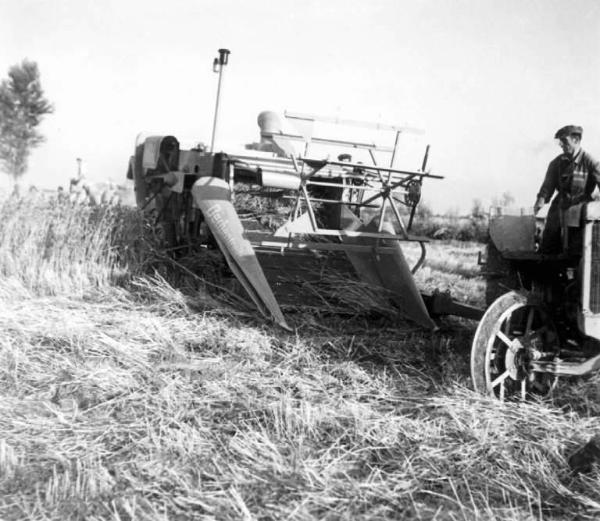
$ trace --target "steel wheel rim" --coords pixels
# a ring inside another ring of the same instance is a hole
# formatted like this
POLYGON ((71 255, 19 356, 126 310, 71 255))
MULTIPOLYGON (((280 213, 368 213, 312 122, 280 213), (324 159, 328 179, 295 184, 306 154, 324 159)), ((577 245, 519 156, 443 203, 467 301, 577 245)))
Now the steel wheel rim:
MULTIPOLYGON (((485 381, 487 393, 503 401, 517 397, 523 401, 534 395, 546 395, 554 386, 557 379, 548 374, 535 372, 529 369, 528 365, 530 360, 531 350, 530 342, 540 342, 548 333, 555 334, 554 326, 547 313, 542 307, 525 302, 512 303, 507 309, 503 310, 491 329, 491 333, 485 342, 485 354, 484 363, 485 381)), ((545 352, 546 345, 543 341, 541 354, 545 352)))

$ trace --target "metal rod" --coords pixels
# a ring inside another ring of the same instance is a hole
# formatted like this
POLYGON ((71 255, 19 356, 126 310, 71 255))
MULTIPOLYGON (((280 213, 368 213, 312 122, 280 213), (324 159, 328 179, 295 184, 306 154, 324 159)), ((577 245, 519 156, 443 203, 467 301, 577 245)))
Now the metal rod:
POLYGON ((228 64, 228 56, 231 52, 227 49, 218 49, 219 55, 213 63, 214 71, 219 74, 217 91, 215 109, 212 133, 210 151, 214 153, 214 146, 216 135, 220 98, 224 65, 228 64))
POLYGON ((427 166, 428 159, 430 150, 430 146, 429 143, 426 147, 426 148, 422 164, 421 171, 424 172, 427 166))
POLYGON ((407 231, 410 231, 412 227, 413 221, 415 216, 416 210, 417 205, 415 204, 411 209, 410 213, 409 220, 407 227, 407 231))
POLYGON ((383 198, 384 197, 384 193, 381 191, 379 191, 379 192, 370 197, 365 201, 363 201, 363 204, 368 204, 372 202, 381 197, 383 198))
POLYGON ((401 126, 355 120, 309 114, 291 113, 293 112, 284 111, 284 116, 289 119, 297 119, 307 121, 316 121, 350 126, 354 126, 379 130, 392 131, 401 131, 410 132, 418 134, 423 134, 424 130, 412 127, 401 126))
POLYGON ((418 271, 423 264, 425 260, 426 256, 426 248, 424 243, 420 241, 421 254, 419 259, 416 263, 411 270, 411 273, 414 274, 418 271))
POLYGON ((299 191, 297 195, 296 197, 295 195, 295 201, 293 209, 288 220, 289 222, 293 222, 299 216, 300 206, 301 197, 302 195, 300 191, 299 191))
POLYGON ((400 186, 404 186, 416 176, 408 175, 407 177, 403 178, 399 181, 394 181, 390 186, 390 190, 394 190, 398 187, 400 186))
POLYGON ((346 252, 349 251, 355 251, 382 254, 392 254, 396 252, 393 247, 384 247, 374 248, 371 244, 367 245, 349 244, 340 244, 324 242, 304 242, 286 239, 279 241, 263 241, 252 244, 255 249, 259 247, 266 248, 272 248, 278 251, 282 249, 285 251, 286 249, 307 250, 338 251, 346 252))
POLYGON ((406 229, 402 220, 402 218, 397 207, 395 203, 394 198, 388 195, 389 202, 403 234, 408 238, 408 234, 406 229))
POLYGON ((369 149, 368 151, 372 160, 374 165, 377 166, 377 162, 372 149, 369 149))
MULTIPOLYGON (((351 148, 372 150, 386 152, 391 152, 393 148, 389 147, 378 146, 374 143, 366 143, 328 138, 311 137, 311 143, 316 143, 324 145, 341 146, 351 148)), ((281 140, 300 141, 308 143, 303 136, 295 134, 280 133, 275 134, 276 138, 281 140)), ((264 134, 268 137, 270 134, 264 134)))
POLYGON ((445 178, 442 176, 416 171, 404 170, 378 166, 367 165, 359 163, 354 163, 316 159, 305 157, 301 157, 300 160, 306 162, 309 166, 318 165, 322 168, 328 165, 341 166, 348 168, 359 168, 366 171, 372 171, 391 172, 400 174, 439 179, 445 178))
MULTIPOLYGON (((383 232, 368 232, 348 230, 330 229, 320 228, 314 231, 308 231, 290 232, 291 235, 307 235, 330 236, 344 237, 363 238, 375 238, 385 240, 393 240, 413 242, 429 242, 427 238, 408 235, 408 236, 393 233, 383 232)), ((287 241, 287 237, 276 238, 271 236, 267 240, 280 240, 285 242, 287 241)))
POLYGON ((379 217, 378 230, 379 233, 382 233, 383 228, 385 220, 385 214, 387 207, 388 200, 384 193, 379 195, 381 195, 383 199, 382 198, 381 212, 379 217))
POLYGON ((401 131, 399 129, 396 133, 394 145, 390 162, 390 168, 393 168, 398 144, 401 131))
POLYGON ((313 231, 317 231, 318 227, 315 215, 312 207, 311 200, 307 191, 305 183, 301 184, 301 190, 307 205, 307 210, 313 231))
POLYGON ((233 164, 229 164, 228 167, 228 181, 230 192, 230 199, 232 203, 235 199, 235 194, 234 190, 235 182, 234 171, 235 173, 235 168, 233 164))
POLYGON ((214 153, 214 145, 216 136, 216 132, 218 119, 218 113, 219 109, 220 95, 222 80, 222 73, 223 69, 220 66, 219 73, 218 86, 217 91, 215 109, 213 125, 210 151, 214 153))
MULTIPOLYGON (((374 208, 379 208, 379 205, 366 204, 358 202, 342 201, 334 199, 311 198, 311 201, 315 203, 324 203, 338 205, 343 205, 374 208)), ((291 196, 283 195, 282 198, 290 200, 296 200, 298 196, 291 196)))
MULTIPOLYGON (((311 181, 310 180, 305 183, 311 186, 323 186, 336 188, 340 188, 341 186, 345 188, 349 188, 357 190, 369 191, 378 190, 378 188, 370 186, 354 185, 341 185, 338 183, 329 182, 311 181)), ((394 190, 394 194, 405 194, 409 192, 402 187, 402 189, 394 190)), ((398 186, 403 186, 398 184, 395 188, 398 186)), ((341 178, 344 180, 346 178, 341 178)))

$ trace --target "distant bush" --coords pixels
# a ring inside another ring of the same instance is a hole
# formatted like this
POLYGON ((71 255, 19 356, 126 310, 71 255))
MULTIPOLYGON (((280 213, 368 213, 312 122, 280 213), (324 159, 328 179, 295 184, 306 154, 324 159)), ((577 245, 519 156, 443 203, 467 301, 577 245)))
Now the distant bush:
POLYGON ((428 237, 433 239, 446 240, 452 239, 462 241, 486 242, 488 235, 488 222, 487 217, 460 217, 449 215, 437 216, 433 216, 423 219, 415 220, 411 230, 414 234, 428 237))

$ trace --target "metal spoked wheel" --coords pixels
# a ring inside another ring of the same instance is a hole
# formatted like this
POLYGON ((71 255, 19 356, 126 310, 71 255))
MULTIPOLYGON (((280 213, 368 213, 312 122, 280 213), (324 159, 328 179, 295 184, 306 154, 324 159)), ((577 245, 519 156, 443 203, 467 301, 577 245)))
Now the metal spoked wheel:
POLYGON ((500 297, 490 306, 481 320, 474 337, 471 353, 471 377, 476 391, 494 396, 501 400, 526 399, 534 395, 547 395, 556 383, 556 377, 549 374, 532 371, 530 367, 532 361, 548 361, 554 359, 558 339, 552 319, 540 305, 530 303, 526 295, 516 292, 510 292, 500 297))

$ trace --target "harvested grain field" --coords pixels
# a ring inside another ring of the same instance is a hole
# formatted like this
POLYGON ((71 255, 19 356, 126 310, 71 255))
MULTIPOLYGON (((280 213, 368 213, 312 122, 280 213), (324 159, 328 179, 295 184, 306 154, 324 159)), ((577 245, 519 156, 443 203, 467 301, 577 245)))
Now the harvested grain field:
MULTIPOLYGON (((551 398, 534 403, 501 403, 471 392, 468 367, 470 342, 475 323, 449 318, 435 334, 386 318, 311 309, 285 309, 295 330, 290 334, 264 323, 251 312, 234 306, 196 279, 181 285, 170 282, 144 234, 144 224, 132 210, 115 207, 90 208, 40 200, 4 202, 0 210, 0 517, 4 519, 299 519, 511 519, 597 519, 600 513, 597 470, 587 475, 571 475, 566 461, 572 451, 599 429, 598 377, 561 384, 551 398)), ((441 243, 431 246, 428 261, 416 279, 421 286, 449 289, 463 302, 480 303, 484 292, 476 263, 479 244, 441 243)))

